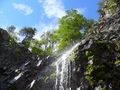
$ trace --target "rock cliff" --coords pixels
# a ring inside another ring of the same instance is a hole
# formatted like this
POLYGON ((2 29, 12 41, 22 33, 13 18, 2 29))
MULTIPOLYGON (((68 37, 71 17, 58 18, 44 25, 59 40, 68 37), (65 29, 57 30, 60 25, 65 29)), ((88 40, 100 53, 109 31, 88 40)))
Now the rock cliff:
MULTIPOLYGON (((46 77, 46 82, 48 78, 47 78, 48 73, 53 72, 51 71, 55 69, 53 67, 52 69, 51 62, 52 64, 51 59, 53 62, 54 58, 49 56, 48 56, 44 58, 38 58, 33 54, 26 48, 21 44, 17 44, 17 43, 13 45, 10 44, 10 37, 6 30, 0 29, 0 90, 48 90, 46 89, 41 89, 47 85, 45 83, 44 85, 45 79, 46 77), (39 85, 36 86, 37 82, 39 85), (36 87, 32 87, 34 86, 34 83, 36 87)), ((48 81, 48 84, 51 85, 51 82, 49 83, 48 81)), ((53 83, 54 83, 54 81, 52 81, 53 83)), ((53 87, 55 86, 51 86, 53 87)))
POLYGON ((85 37, 81 42, 81 43, 78 48, 74 51, 75 55, 74 62, 70 62, 73 63, 75 66, 75 70, 76 71, 72 70, 73 76, 71 79, 71 84, 73 83, 74 86, 77 85, 76 86, 73 90, 76 90, 79 86, 80 90, 119 90, 120 88, 120 48, 120 8, 117 8, 115 12, 108 17, 105 16, 107 15, 102 16, 98 22, 89 30, 85 37), (74 85, 75 82, 76 84, 74 85))

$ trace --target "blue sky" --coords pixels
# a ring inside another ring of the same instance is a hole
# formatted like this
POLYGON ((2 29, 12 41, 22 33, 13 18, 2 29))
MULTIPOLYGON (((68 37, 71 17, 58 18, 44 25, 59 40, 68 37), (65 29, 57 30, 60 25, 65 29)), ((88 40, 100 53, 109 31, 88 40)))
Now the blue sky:
POLYGON ((99 16, 97 12, 98 8, 97 3, 100 1, 98 0, 93 0, 95 1, 87 0, 0 0, 0 27, 2 27, 4 28, 11 25, 15 25, 19 30, 21 27, 28 26, 32 26, 37 28, 38 32, 38 36, 43 32, 53 29, 58 27, 58 26, 57 22, 59 18, 60 18, 66 14, 65 12, 66 10, 75 9, 77 10, 87 18, 91 18, 97 20, 99 16))

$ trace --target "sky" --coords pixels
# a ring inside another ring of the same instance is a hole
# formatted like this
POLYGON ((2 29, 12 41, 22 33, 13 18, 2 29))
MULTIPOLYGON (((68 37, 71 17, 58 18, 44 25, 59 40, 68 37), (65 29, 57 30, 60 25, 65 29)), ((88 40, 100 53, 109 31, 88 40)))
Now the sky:
POLYGON ((59 18, 63 17, 67 13, 64 11, 74 9, 78 10, 79 13, 84 15, 86 18, 91 19, 97 20, 99 16, 97 12, 98 8, 98 4, 99 0, 93 0, 95 1, 87 0, 0 0, 0 27, 5 28, 11 25, 12 25, 16 26, 17 30, 21 29, 21 28, 26 26, 27 27, 35 27, 37 29, 37 33, 36 37, 39 37, 42 33, 47 31, 50 30, 58 28, 58 22, 59 18))

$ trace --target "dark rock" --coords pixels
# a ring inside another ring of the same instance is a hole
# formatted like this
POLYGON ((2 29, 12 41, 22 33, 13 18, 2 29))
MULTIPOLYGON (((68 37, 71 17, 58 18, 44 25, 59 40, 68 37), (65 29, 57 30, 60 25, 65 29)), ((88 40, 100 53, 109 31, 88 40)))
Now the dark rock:
POLYGON ((103 21, 101 21, 95 24, 90 30, 101 30, 95 33, 89 32, 88 33, 84 38, 84 43, 81 42, 78 48, 79 49, 73 52, 76 53, 76 57, 74 58, 75 62, 74 60, 75 66, 73 67, 77 69, 72 73, 73 80, 71 82, 75 87, 75 89, 73 88, 71 89, 76 90, 79 87, 81 87, 81 90, 93 90, 98 87, 107 90, 119 90, 120 82, 120 73, 119 75, 120 69, 120 30, 120 13, 119 15, 120 9, 108 18, 104 18, 103 21), (78 84, 77 85, 77 86, 74 85, 78 84))
MULTIPOLYGON (((54 58, 49 56, 42 59, 43 60, 41 64, 38 66, 37 66, 39 59, 39 58, 30 52, 27 48, 20 44, 17 44, 17 43, 14 45, 13 46, 9 45, 9 35, 6 30, 0 29, 0 90, 46 90, 48 89, 42 89, 43 87, 36 88, 41 85, 40 84, 45 86, 46 85, 46 88, 50 86, 47 86, 47 85, 51 84, 52 88, 53 86, 54 88, 54 80, 52 81, 53 83, 49 82, 48 83, 44 83, 44 78, 51 73, 55 72, 48 69, 53 68, 54 67, 50 66, 54 58), (41 77, 41 79, 37 79, 41 77), (43 74, 42 78, 41 76, 43 74), (45 67, 46 66, 47 66, 49 67, 45 67), (36 87, 33 86, 35 85, 36 87), (49 68, 47 69, 45 68, 49 68)), ((55 69, 50 69, 53 70, 55 69)))
POLYGON ((1 28, 0 29, 0 43, 7 42, 9 41, 10 37, 7 31, 6 31, 1 28))

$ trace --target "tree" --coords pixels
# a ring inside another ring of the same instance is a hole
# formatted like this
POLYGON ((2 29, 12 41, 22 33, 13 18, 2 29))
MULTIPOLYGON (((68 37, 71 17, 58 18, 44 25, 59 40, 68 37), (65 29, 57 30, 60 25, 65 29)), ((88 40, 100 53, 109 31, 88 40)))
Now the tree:
POLYGON ((56 31, 52 30, 54 31, 48 31, 44 33, 41 37, 41 40, 42 46, 45 52, 49 55, 53 54, 55 46, 55 45, 57 42, 57 40, 56 31))
POLYGON ((21 29, 19 33, 21 33, 19 34, 28 38, 33 38, 33 36, 34 36, 36 32, 36 28, 29 27, 25 27, 21 29))
POLYGON ((59 50, 63 50, 64 49, 68 46, 77 42, 80 40, 82 35, 81 34, 80 29, 81 31, 84 27, 85 19, 82 15, 77 12, 77 10, 73 10, 65 12, 67 13, 65 17, 64 15, 59 21, 59 29, 57 31, 57 35, 59 39, 58 46, 59 50))
POLYGON ((21 29, 19 33, 21 36, 25 36, 25 37, 22 42, 22 44, 23 44, 28 48, 30 46, 30 42, 35 34, 36 32, 36 28, 29 27, 25 27, 21 29))
POLYGON ((33 40, 30 47, 32 50, 32 52, 41 57, 48 56, 48 55, 52 55, 53 53, 54 48, 53 50, 54 44, 53 40, 54 41, 53 39, 53 35, 54 35, 52 31, 51 32, 49 31, 44 33, 43 34, 40 39, 41 40, 33 40))
POLYGON ((10 36, 10 43, 9 41, 10 45, 15 45, 18 39, 17 34, 15 31, 16 27, 13 25, 10 26, 9 27, 8 25, 7 30, 10 36))
POLYGON ((42 43, 41 40, 33 40, 30 46, 32 53, 36 54, 38 57, 43 57, 47 55, 45 51, 44 51, 42 47, 42 43))
POLYGON ((14 34, 16 27, 13 25, 12 25, 8 27, 7 28, 8 33, 13 34, 14 34))

